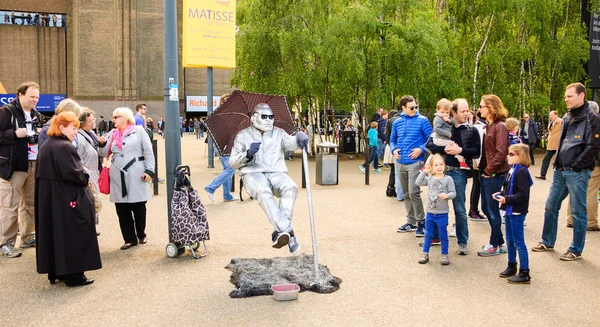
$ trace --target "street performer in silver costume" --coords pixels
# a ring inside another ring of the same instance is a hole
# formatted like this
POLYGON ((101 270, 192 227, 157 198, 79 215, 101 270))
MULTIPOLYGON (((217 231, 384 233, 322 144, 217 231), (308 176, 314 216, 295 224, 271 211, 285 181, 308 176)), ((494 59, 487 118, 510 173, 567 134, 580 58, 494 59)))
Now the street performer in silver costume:
POLYGON ((300 254, 300 246, 294 234, 291 222, 295 200, 298 193, 298 187, 287 174, 287 169, 284 158, 284 151, 293 151, 299 148, 305 149, 309 141, 307 135, 299 131, 295 136, 291 136, 282 129, 273 126, 275 118, 273 113, 268 104, 262 103, 255 106, 251 118, 252 126, 240 131, 236 136, 229 160, 231 167, 240 169, 240 174, 247 192, 252 198, 257 199, 275 230, 272 235, 272 247, 281 248, 287 244, 292 255, 300 254), (280 198, 279 205, 277 205, 274 195, 280 198))

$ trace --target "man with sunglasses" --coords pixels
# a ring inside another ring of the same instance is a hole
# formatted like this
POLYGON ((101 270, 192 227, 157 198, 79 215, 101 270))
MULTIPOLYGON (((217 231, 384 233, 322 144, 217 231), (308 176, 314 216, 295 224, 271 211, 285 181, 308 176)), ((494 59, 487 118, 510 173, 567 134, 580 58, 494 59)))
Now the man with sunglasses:
POLYGON ((391 129, 390 144, 390 149, 396 160, 394 167, 396 175, 399 177, 400 184, 405 197, 404 203, 407 213, 407 223, 397 229, 397 232, 403 233, 408 232, 416 232, 415 237, 425 237, 424 214, 424 210, 423 203, 420 196, 420 188, 416 184, 416 180, 424 163, 425 145, 432 132, 432 128, 428 119, 418 113, 418 108, 415 99, 409 95, 404 95, 398 104, 398 108, 401 113, 400 118, 394 121, 391 129))
POLYGON ((252 125, 240 131, 236 136, 229 160, 231 167, 235 169, 239 168, 243 183, 248 194, 253 198, 257 199, 274 228, 272 235, 272 247, 281 248, 288 244, 291 255, 300 254, 300 246, 294 234, 291 221, 292 219, 294 203, 298 193, 298 187, 287 174, 287 169, 284 158, 284 151, 294 151, 299 148, 306 149, 308 142, 308 136, 303 132, 299 132, 294 136, 289 135, 282 129, 274 126, 275 116, 268 104, 260 103, 254 107, 253 112, 250 118, 252 125), (275 201, 274 194, 280 197, 279 204, 275 201))

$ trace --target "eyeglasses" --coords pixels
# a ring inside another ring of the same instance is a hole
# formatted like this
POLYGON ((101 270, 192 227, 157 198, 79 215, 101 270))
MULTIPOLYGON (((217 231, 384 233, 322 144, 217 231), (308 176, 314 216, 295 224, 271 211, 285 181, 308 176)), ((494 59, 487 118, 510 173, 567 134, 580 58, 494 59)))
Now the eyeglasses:
POLYGON ((119 118, 124 117, 122 116, 114 116, 110 119, 115 120, 119 118))
POLYGON ((274 120, 274 115, 261 114, 261 118, 263 119, 267 119, 274 120))
POLYGON ((508 155, 510 157, 516 156, 517 154, 513 152, 509 152, 508 155))
POLYGON ((412 111, 413 110, 417 110, 420 108, 417 106, 413 106, 411 107, 407 107, 407 109, 412 111))
POLYGON ((486 105, 482 106, 480 104, 479 109, 486 108, 490 108, 490 107, 486 105))

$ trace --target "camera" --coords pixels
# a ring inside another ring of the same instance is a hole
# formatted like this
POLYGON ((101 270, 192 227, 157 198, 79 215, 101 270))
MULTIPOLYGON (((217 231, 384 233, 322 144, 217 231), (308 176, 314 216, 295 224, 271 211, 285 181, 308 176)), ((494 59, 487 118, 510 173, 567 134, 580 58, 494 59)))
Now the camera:
POLYGON ((39 134, 37 133, 32 135, 27 135, 27 137, 26 137, 29 144, 37 144, 38 142, 38 140, 39 134))

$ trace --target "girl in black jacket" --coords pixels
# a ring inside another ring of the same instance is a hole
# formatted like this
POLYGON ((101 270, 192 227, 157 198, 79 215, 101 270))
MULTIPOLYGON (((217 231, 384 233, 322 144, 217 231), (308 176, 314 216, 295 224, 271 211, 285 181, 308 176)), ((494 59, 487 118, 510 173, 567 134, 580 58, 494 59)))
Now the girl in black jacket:
POLYGON ((493 198, 497 201, 501 203, 500 210, 504 212, 506 231, 505 231, 508 253, 508 266, 504 271, 500 273, 500 277, 507 278, 509 283, 522 284, 530 284, 528 254, 524 239, 524 223, 526 215, 528 211, 530 194, 530 188, 533 183, 531 176, 528 169, 531 163, 528 145, 522 144, 514 144, 509 147, 507 159, 508 163, 511 167, 502 188, 501 192, 493 193, 493 198), (520 270, 517 276, 517 263, 516 259, 517 251, 520 261, 520 270))

